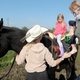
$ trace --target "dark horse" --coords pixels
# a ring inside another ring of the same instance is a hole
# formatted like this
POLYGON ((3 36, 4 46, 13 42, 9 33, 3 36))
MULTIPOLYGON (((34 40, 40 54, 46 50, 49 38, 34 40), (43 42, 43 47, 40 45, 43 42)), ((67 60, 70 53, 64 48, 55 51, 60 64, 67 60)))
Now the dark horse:
MULTIPOLYGON (((20 51, 25 44, 27 44, 26 40, 23 44, 20 40, 21 39, 25 36, 25 35, 27 31, 21 30, 16 28, 6 27, 8 26, 3 26, 3 19, 1 19, 0 24, 0 58, 4 56, 8 51, 9 50, 13 50, 17 53, 19 54, 20 51)), ((70 78, 70 80, 74 80, 75 79, 71 79, 72 74, 73 76, 74 66, 76 55, 72 56, 70 56, 72 57, 68 59, 70 60, 66 59, 60 64, 63 68, 62 69, 64 68, 64 64, 66 68, 67 79, 68 78, 70 78)), ((45 34, 42 39, 41 41, 49 50, 49 51, 53 53, 53 56, 54 58, 56 53, 54 52, 53 45, 53 41, 49 36, 45 34)), ((52 75, 53 77, 52 73, 53 75, 53 71, 55 72, 56 69, 54 68, 48 67, 47 70, 48 71, 50 79, 52 79, 52 77, 50 77, 52 75), (55 69, 53 70, 51 69, 55 69)), ((63 44, 66 46, 64 47, 66 51, 70 51, 66 49, 68 48, 66 47, 68 47, 71 45, 66 43, 65 42, 63 39, 63 44)))

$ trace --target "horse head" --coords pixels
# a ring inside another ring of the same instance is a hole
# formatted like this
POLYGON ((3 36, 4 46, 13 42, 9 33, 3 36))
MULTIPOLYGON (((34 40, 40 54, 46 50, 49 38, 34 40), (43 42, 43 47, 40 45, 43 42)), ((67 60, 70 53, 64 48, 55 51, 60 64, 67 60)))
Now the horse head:
POLYGON ((5 26, 2 26, 3 28, 1 32, 0 33, 0 57, 4 56, 8 51, 9 50, 13 50, 19 54, 19 53, 22 48, 27 42, 25 41, 23 44, 20 40, 21 38, 25 36, 26 32, 26 31, 19 29, 14 28, 5 26))

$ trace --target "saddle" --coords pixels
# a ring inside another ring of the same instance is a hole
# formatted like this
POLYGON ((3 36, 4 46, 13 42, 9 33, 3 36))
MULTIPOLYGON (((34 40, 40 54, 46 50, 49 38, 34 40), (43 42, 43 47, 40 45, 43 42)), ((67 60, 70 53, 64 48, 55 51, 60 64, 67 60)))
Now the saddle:
MULTIPOLYGON (((60 55, 60 51, 59 46, 57 42, 57 38, 54 38, 53 41, 53 47, 56 53, 57 51, 58 55, 60 55)), ((65 36, 63 34, 61 37, 61 41, 65 39, 65 36)))
MULTIPOLYGON (((49 36, 53 41, 53 50, 54 48, 55 52, 59 53, 57 54, 60 55, 60 51, 59 46, 57 42, 57 38, 54 38, 54 36, 51 32, 47 32, 47 33, 49 36)), ((65 36, 63 34, 61 37, 61 41, 65 39, 65 36)))
MULTIPOLYGON (((65 35, 62 35, 61 37, 61 41, 65 39, 65 35)), ((53 38, 56 39, 58 38, 53 38)))
POLYGON ((52 39, 54 39, 54 37, 52 33, 51 32, 47 32, 48 36, 52 39))
MULTIPOLYGON (((58 38, 54 38, 54 37, 53 33, 49 32, 45 33, 49 35, 48 36, 52 39, 56 39, 58 38)), ((65 37, 63 34, 61 37, 61 39, 62 41, 65 37)))

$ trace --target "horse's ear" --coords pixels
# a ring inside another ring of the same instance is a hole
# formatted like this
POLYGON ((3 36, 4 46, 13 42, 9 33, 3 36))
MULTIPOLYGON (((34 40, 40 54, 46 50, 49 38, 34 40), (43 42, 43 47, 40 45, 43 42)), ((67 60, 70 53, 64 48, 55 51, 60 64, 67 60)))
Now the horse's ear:
POLYGON ((1 18, 2 23, 3 22, 3 18, 1 18))
POLYGON ((3 18, 1 18, 0 25, 0 31, 3 26, 3 18))
POLYGON ((1 18, 1 22, 0 25, 3 26, 3 18, 1 18))

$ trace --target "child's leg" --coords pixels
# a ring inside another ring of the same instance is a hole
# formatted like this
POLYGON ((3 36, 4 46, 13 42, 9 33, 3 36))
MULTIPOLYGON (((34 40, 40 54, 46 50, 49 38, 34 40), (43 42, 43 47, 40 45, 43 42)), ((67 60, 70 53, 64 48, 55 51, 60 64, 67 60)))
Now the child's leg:
POLYGON ((72 54, 76 53, 77 52, 76 45, 77 44, 71 44, 72 48, 73 49, 69 52, 72 54))
POLYGON ((74 30, 73 26, 70 26, 69 31, 69 33, 65 36, 72 36, 74 34, 74 30))
POLYGON ((64 52, 63 45, 61 41, 61 36, 63 35, 60 34, 58 35, 57 36, 57 41, 60 47, 61 48, 59 48, 61 53, 60 53, 59 57, 63 56, 64 52))
POLYGON ((63 35, 60 34, 58 35, 57 36, 57 41, 60 47, 63 47, 63 45, 61 41, 61 36, 63 35))
POLYGON ((71 37, 71 41, 72 45, 71 43, 72 49, 70 52, 72 54, 76 53, 77 52, 76 45, 76 40, 75 42, 76 37, 75 34, 71 37))
MULTIPOLYGON (((59 65, 60 64, 56 65, 56 68, 59 69, 60 68, 59 65)), ((55 36, 53 37, 58 39, 57 36, 53 35, 55 36)), ((58 41, 57 40, 57 42, 58 42, 58 41)))

